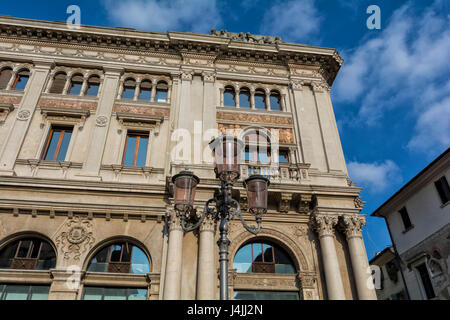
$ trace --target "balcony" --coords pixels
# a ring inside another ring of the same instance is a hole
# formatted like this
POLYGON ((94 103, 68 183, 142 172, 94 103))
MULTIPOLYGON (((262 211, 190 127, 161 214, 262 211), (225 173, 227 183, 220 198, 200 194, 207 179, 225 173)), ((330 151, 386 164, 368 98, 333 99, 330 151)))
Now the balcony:
POLYGON ((245 179, 252 175, 262 175, 268 178, 271 182, 276 183, 284 183, 297 184, 309 179, 309 175, 308 170, 310 166, 309 164, 280 164, 277 166, 267 163, 246 163, 241 165, 241 179, 245 179))

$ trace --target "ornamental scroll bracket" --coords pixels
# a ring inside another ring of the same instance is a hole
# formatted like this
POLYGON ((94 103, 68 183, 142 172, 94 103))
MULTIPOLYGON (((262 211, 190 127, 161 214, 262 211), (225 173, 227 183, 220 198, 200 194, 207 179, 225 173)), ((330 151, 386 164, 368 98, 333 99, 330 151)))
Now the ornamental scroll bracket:
POLYGON ((5 122, 8 116, 14 109, 14 108, 13 104, 7 103, 0 103, 0 125, 3 125, 5 122))

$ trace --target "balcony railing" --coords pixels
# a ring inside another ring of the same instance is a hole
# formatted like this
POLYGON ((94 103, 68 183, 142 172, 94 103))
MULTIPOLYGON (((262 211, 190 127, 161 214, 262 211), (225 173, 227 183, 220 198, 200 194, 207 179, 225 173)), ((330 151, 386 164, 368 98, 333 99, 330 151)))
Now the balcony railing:
POLYGON ((271 182, 280 183, 299 183, 303 180, 309 180, 309 173, 308 175, 309 164, 283 164, 275 165, 271 164, 251 163, 241 164, 241 178, 245 179, 252 175, 262 175, 268 178, 271 182))

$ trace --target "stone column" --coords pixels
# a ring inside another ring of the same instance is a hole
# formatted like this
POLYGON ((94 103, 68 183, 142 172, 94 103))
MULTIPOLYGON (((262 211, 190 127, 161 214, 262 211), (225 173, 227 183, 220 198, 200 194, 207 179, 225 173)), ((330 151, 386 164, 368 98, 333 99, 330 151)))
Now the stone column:
POLYGON ((133 97, 133 101, 137 101, 139 97, 140 92, 140 88, 141 80, 140 78, 137 78, 135 84, 136 82, 134 95, 133 97))
POLYGON ((266 89, 265 92, 265 99, 267 111, 271 111, 270 93, 270 89, 266 89))
POLYGON ((84 75, 83 80, 82 86, 80 92, 79 96, 85 96, 86 91, 88 83, 88 76, 86 75, 84 75))
POLYGON ((157 89, 157 81, 156 79, 152 79, 152 85, 151 96, 150 100, 151 102, 155 102, 156 93, 157 89))
POLYGON ((119 84, 122 69, 118 68, 105 68, 104 80, 101 93, 99 96, 97 109, 95 113, 95 125, 92 130, 90 142, 87 153, 82 172, 78 175, 84 179, 88 178, 90 180, 101 180, 99 173, 104 150, 105 146, 114 104, 119 84))
POLYGON ((182 254, 183 237, 184 233, 181 227, 180 220, 175 211, 172 211, 170 215, 169 226, 169 238, 166 268, 164 286, 163 300, 179 300, 181 296, 182 254))
POLYGON ((239 86, 236 85, 235 88, 235 104, 236 108, 240 108, 240 101, 239 101, 240 90, 239 86))
POLYGON ((358 215, 356 216, 344 216, 342 219, 342 226, 347 239, 350 255, 358 296, 359 300, 377 300, 375 289, 370 289, 367 285, 368 280, 371 276, 371 272, 369 270, 369 264, 363 240, 361 229, 365 222, 365 216, 358 215))
POLYGON ((251 109, 255 109, 255 90, 254 88, 250 88, 250 107, 251 109))
POLYGON ((71 80, 73 73, 73 71, 69 71, 67 74, 65 85, 63 89, 62 95, 67 95, 68 93, 70 83, 71 85, 71 80))
POLYGON ((15 162, 18 156, 32 119, 33 115, 45 86, 48 75, 52 66, 52 62, 36 61, 30 77, 29 82, 17 110, 16 119, 7 136, 4 138, 5 140, 3 147, 0 151, 0 175, 13 175, 15 174, 13 170, 15 162))
POLYGON ((322 261, 323 259, 328 298, 331 300, 344 300, 346 299, 342 280, 334 240, 334 228, 338 221, 338 216, 321 215, 317 215, 313 217, 313 223, 315 228, 318 233, 320 242, 322 261))
POLYGON ((216 277, 217 279, 215 264, 215 245, 214 241, 215 231, 215 222, 211 217, 207 217, 200 228, 199 235, 200 240, 199 243, 198 266, 197 291, 197 300, 215 300, 216 277))

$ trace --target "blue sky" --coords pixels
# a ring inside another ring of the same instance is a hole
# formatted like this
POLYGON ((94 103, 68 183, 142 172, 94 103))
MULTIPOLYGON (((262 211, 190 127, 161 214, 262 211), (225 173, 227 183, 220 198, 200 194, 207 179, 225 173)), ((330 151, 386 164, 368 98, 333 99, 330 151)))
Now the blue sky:
MULTIPOLYGON (((59 21, 67 21, 66 8, 73 3, 81 7, 81 24, 116 27, 132 27, 137 29, 164 32, 168 30, 201 32, 208 33, 213 28, 239 32, 280 36, 285 41, 336 48, 345 60, 333 86, 331 93, 343 147, 351 178, 357 185, 364 188, 360 196, 366 203, 362 213, 369 215, 380 205, 450 145, 450 1, 444 0, 403 1, 399 0, 289 0, 285 1, 253 0, 178 0, 170 1, 148 0, 101 0, 97 1, 53 0, 23 0, 19 1, 1 1, 0 14, 26 18, 59 21), (381 30, 369 30, 366 26, 367 15, 366 10, 369 5, 378 5, 381 10, 381 30)), ((369 258, 391 243, 383 219, 369 217, 363 233, 369 258)))

